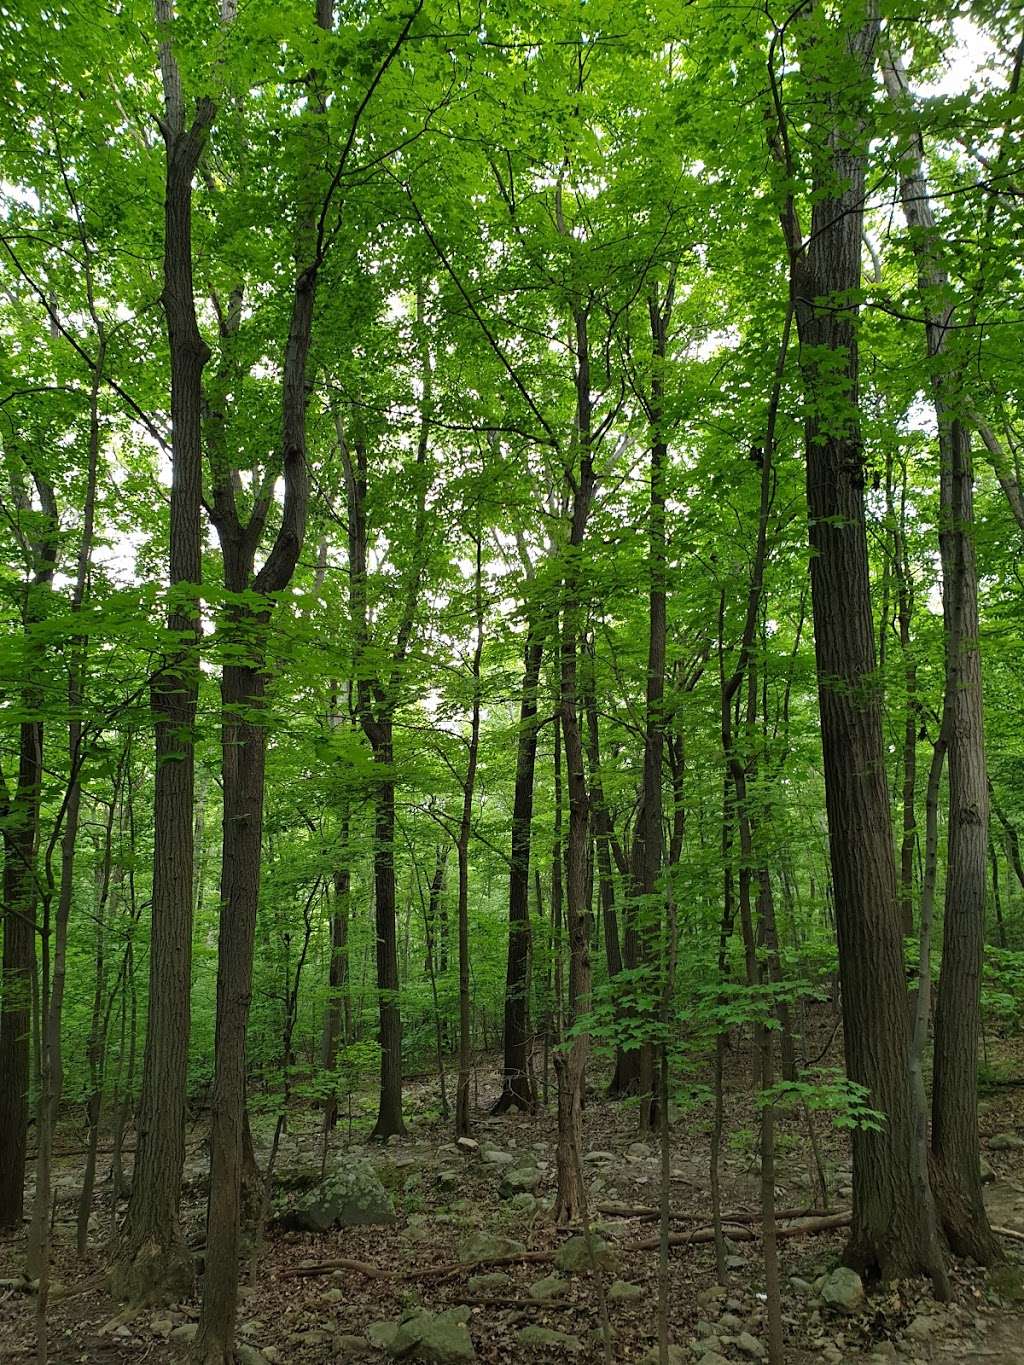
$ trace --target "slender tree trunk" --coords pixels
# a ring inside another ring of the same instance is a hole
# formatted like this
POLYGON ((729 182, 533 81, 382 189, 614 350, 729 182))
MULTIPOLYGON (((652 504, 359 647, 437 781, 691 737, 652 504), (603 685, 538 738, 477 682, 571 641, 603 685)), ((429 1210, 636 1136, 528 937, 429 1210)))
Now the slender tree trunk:
MULTIPOLYGON (((191 126, 187 127, 179 73, 169 37, 159 47, 165 99, 164 135, 166 159, 163 267, 163 302, 170 348, 172 453, 169 568, 168 655, 150 690, 155 729, 154 840, 148 1019, 137 1121, 138 1131, 131 1196, 113 1276, 114 1292, 133 1301, 174 1301, 191 1293, 195 1270, 179 1224, 190 1019, 193 866, 194 728, 199 683, 198 646, 200 631, 197 605, 189 590, 201 582, 201 539, 200 535, 202 374, 210 353, 197 325, 192 270, 192 183, 216 110, 209 98, 198 101, 191 126)), ((173 16, 170 0, 155 0, 158 24, 169 25, 173 16)))
POLYGON ((405 1127, 402 1115, 402 1025, 399 1001, 399 984, 394 853, 395 831, 395 786, 393 776, 392 722, 388 716, 380 724, 373 757, 383 773, 376 782, 374 848, 374 866, 379 1034, 381 1062, 379 1110, 371 1137, 387 1141, 388 1137, 405 1134, 405 1127))
POLYGON ((504 1020, 502 1092, 491 1111, 498 1115, 513 1106, 531 1113, 537 1104, 527 1059, 531 1043, 530 1026, 529 975, 530 953, 529 878, 537 739, 537 693, 544 642, 540 620, 534 614, 528 618, 520 708, 512 818, 509 882, 509 933, 504 1020))

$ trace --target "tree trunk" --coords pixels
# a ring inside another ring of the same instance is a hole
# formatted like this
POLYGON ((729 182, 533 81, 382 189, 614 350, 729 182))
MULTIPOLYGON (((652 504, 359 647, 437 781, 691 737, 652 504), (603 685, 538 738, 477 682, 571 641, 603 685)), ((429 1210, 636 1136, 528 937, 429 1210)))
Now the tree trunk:
POLYGON ((378 724, 374 741, 374 761, 381 773, 375 784, 374 866, 377 982, 381 1058, 379 1110, 371 1137, 386 1141, 389 1137, 405 1134, 402 1112, 402 1025, 399 1001, 399 976, 397 946, 396 896, 394 856, 395 826, 395 786, 393 774, 392 722, 389 716, 378 724))
POLYGON ((818 53, 810 89, 816 135, 811 232, 804 243, 790 197, 782 215, 790 255, 791 289, 801 343, 812 600, 826 799, 842 989, 846 1062, 849 1078, 867 1088, 870 1103, 887 1116, 880 1131, 853 1131, 853 1221, 845 1258, 853 1265, 891 1280, 926 1270, 921 1211, 912 1180, 913 1116, 907 1066, 909 1024, 878 687, 864 505, 864 469, 858 405, 858 358, 855 299, 860 286, 866 146, 863 111, 880 25, 873 6, 857 30, 843 25, 825 36, 835 45, 835 67, 823 67, 818 53))
MULTIPOLYGON (((162 296, 170 351, 171 383, 172 473, 170 509, 168 652, 150 690, 155 732, 154 838, 148 1020, 137 1121, 138 1133, 131 1195, 112 1281, 116 1294, 136 1302, 175 1301, 191 1293, 195 1269, 179 1225, 190 1018, 193 865, 194 729, 199 682, 197 606, 188 588, 201 582, 201 540, 200 535, 202 374, 210 353, 197 325, 192 270, 192 182, 216 110, 209 99, 198 100, 193 123, 186 129, 180 78, 169 38, 159 45, 164 83, 166 166, 162 296)), ((170 0, 156 0, 157 22, 168 25, 172 17, 170 0)))
POLYGON ((500 1115, 513 1105, 525 1112, 533 1112, 536 1102, 528 1060, 530 1042, 529 973, 530 950, 529 877, 537 736, 537 693, 544 643, 539 621, 532 615, 528 622, 520 709, 512 819, 509 882, 509 933, 504 1022, 502 1091, 491 1112, 500 1115))

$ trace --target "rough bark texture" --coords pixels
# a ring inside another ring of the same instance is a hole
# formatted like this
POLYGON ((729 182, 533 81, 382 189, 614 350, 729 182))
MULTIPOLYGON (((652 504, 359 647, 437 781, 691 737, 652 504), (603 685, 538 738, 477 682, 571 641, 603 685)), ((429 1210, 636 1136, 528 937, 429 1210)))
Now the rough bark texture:
POLYGON ((924 1271, 921 1218, 912 1180, 913 1118, 907 1067, 909 1025, 878 687, 864 505, 864 467, 858 416, 858 357, 854 298, 860 284, 866 140, 858 115, 872 69, 879 28, 878 15, 871 9, 859 29, 832 34, 843 69, 811 83, 819 142, 815 148, 814 205, 809 238, 801 240, 791 200, 782 212, 791 262, 791 287, 801 346, 813 613, 826 798, 843 1002, 846 1063, 850 1078, 867 1088, 871 1104, 887 1116, 880 1132, 853 1132, 853 1221, 845 1258, 856 1267, 892 1278, 924 1271))
POLYGON ((525 645, 512 818, 509 884, 509 934, 504 1021, 502 1092, 492 1109, 497 1115, 514 1106, 528 1113, 534 1109, 536 1101, 528 1059, 530 1045, 529 968, 530 955, 529 876, 537 737, 537 692, 544 642, 538 621, 530 617, 525 645))
MULTIPOLYGON (((150 693, 155 726, 154 847, 148 1019, 137 1121, 138 1135, 131 1195, 113 1279, 115 1293, 134 1301, 176 1300, 191 1292, 194 1270, 178 1221, 183 1161, 191 979, 193 848, 194 728, 199 678, 197 651, 199 628, 196 604, 188 587, 201 581, 200 505, 202 374, 210 353, 196 320, 192 267, 192 182, 215 111, 211 100, 199 100, 191 127, 186 130, 178 72, 169 42, 161 43, 160 57, 164 81, 166 162, 163 301, 170 349, 172 442, 168 632, 173 643, 150 693)), ((157 20, 170 22, 170 4, 157 0, 157 20)))
MULTIPOLYGON (((917 270, 938 439, 940 472, 940 549, 946 653, 942 737, 947 750, 949 806, 942 964, 935 1018, 932 1111, 932 1174, 943 1228, 954 1252, 987 1263, 1003 1255, 988 1223, 981 1188, 976 1073, 980 1026, 980 998, 986 899, 989 802, 984 737, 978 607, 978 580, 973 537, 973 478, 970 433, 956 416, 962 404, 963 371, 949 352, 952 298, 931 206, 920 132, 916 128, 903 150, 900 166, 900 190, 917 270)), ((905 107, 909 93, 899 57, 890 52, 882 64, 887 94, 900 107, 905 107)))

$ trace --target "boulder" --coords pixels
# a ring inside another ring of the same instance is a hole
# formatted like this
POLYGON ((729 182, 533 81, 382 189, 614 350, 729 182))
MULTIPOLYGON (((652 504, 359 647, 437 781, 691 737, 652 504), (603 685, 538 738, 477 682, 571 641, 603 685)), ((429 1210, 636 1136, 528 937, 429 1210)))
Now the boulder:
POLYGON ((578 1337, 538 1325, 530 1325, 516 1332, 516 1339, 521 1345, 532 1348, 546 1347, 573 1354, 583 1350, 583 1343, 578 1337))
POLYGON ((853 1313, 862 1307, 865 1301, 865 1292, 860 1276, 849 1267, 839 1266, 826 1276, 820 1290, 821 1297, 825 1305, 834 1311, 842 1313, 853 1313))
POLYGON ((579 1273, 594 1269, 595 1264, 602 1270, 614 1271, 616 1267, 616 1259, 608 1243, 594 1235, 589 1241, 585 1235, 577 1235, 569 1238, 557 1251, 554 1258, 556 1268, 568 1273, 579 1273))
POLYGON ((635 1302, 643 1297, 643 1290, 641 1286, 621 1280, 615 1280, 609 1288, 609 1298, 615 1302, 635 1302))
POLYGON ((763 1343, 747 1331, 743 1331, 735 1339, 733 1344, 742 1355, 752 1360, 761 1360, 766 1357, 767 1351, 763 1343))
POLYGON ((1009 1151, 1024 1150, 1024 1139, 1014 1134, 1008 1133, 994 1135, 988 1142, 989 1150, 998 1151, 1009 1151))
POLYGON ((458 1365, 476 1360, 476 1353, 466 1325, 470 1317, 470 1308, 462 1306, 436 1313, 424 1310, 417 1311, 402 1319, 384 1349, 391 1358, 427 1362, 431 1365, 458 1365))
POLYGON ((499 1188, 499 1196, 503 1199, 511 1199, 521 1193, 534 1193, 539 1185, 541 1178, 541 1172, 534 1166, 524 1166, 507 1170, 503 1175, 499 1188))
POLYGON ((380 1181, 372 1165, 367 1160, 355 1159, 337 1169, 313 1189, 292 1191, 278 1202, 278 1220, 283 1226, 297 1231, 324 1232, 334 1227, 380 1226, 395 1223, 395 1213, 392 1199, 380 1181))
MULTIPOLYGON (((686 1365, 687 1359, 686 1353, 682 1347, 671 1342, 668 1347, 668 1357, 669 1365, 686 1365)), ((660 1357, 659 1348, 656 1344, 642 1358, 643 1365, 660 1365, 660 1357)), ((707 1353, 702 1359, 702 1364, 710 1360, 710 1365, 717 1365, 713 1353, 707 1353)), ((728 1362, 723 1362, 723 1365, 728 1365, 728 1362)))
POLYGON ((491 1292, 496 1292, 507 1287, 511 1281, 511 1277, 506 1272, 493 1272, 475 1276, 471 1276, 468 1281, 468 1287, 472 1293, 491 1292))
POLYGON ((525 1251, 525 1245, 518 1240, 499 1234, 490 1233, 484 1230, 476 1230, 460 1241, 457 1252, 460 1263, 470 1265, 501 1257, 519 1255, 525 1251))
POLYGON ((542 1301, 547 1301, 562 1298, 569 1287, 568 1282, 556 1275, 551 1275, 536 1281, 528 1287, 528 1293, 531 1298, 542 1301))

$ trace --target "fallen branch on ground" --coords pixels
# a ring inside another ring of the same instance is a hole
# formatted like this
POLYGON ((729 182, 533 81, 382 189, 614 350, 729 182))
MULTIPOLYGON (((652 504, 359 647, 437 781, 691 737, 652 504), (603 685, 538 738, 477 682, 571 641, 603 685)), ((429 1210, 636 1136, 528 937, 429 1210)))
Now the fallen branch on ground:
MULTIPOLYGON (((632 1206, 615 1203, 604 1203, 597 1206, 599 1213, 626 1218, 631 1218, 647 1221, 656 1221, 660 1216, 659 1210, 648 1206, 632 1206)), ((775 1219, 787 1219, 831 1216, 839 1211, 804 1206, 797 1208, 779 1209, 775 1211, 775 1219)), ((740 1225, 760 1222, 763 1214, 759 1211, 740 1211, 721 1216, 721 1224, 740 1225)), ((699 1221, 692 1215, 673 1212, 670 1216, 672 1220, 699 1221)))
MULTIPOLYGON (((778 1228, 776 1234, 778 1238, 794 1237, 828 1231, 850 1225, 852 1214, 849 1210, 837 1213, 809 1219, 778 1228)), ((670 1233, 669 1246, 679 1246, 714 1242, 714 1227, 704 1227, 689 1233, 670 1233)), ((626 1252, 658 1250, 660 1246, 660 1238, 651 1238, 637 1243, 623 1245, 622 1250, 626 1252)), ((753 1228, 736 1226, 728 1234, 732 1241, 754 1241, 759 1239, 753 1228)))

